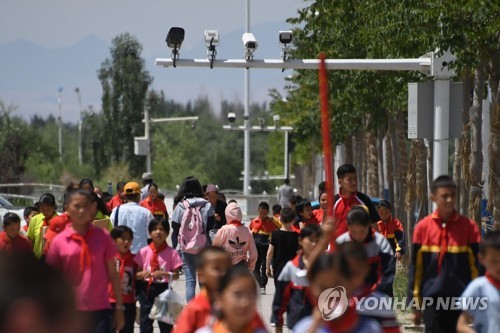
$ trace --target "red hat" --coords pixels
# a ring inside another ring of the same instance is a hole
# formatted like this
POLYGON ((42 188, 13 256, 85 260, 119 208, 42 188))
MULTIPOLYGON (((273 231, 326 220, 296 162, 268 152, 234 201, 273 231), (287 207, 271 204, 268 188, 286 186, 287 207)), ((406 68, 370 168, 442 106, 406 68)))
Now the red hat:
POLYGON ((63 214, 55 217, 50 220, 50 224, 44 236, 45 239, 50 241, 54 239, 60 232, 64 230, 69 221, 69 217, 65 213, 63 214))

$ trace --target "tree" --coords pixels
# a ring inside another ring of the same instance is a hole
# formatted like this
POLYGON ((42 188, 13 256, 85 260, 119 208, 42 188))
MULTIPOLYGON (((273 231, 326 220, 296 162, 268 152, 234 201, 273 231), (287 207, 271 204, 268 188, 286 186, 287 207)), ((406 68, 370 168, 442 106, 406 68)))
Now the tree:
POLYGON ((17 182, 21 180, 21 176, 25 169, 25 164, 28 157, 28 148, 26 134, 27 125, 20 119, 12 116, 12 113, 18 108, 12 104, 7 106, 1 99, 0 102, 0 128, 2 129, 0 132, 0 171, 0 183, 17 182))
POLYGON ((142 46, 136 38, 126 32, 114 38, 110 49, 111 57, 103 62, 98 72, 98 77, 103 88, 102 107, 104 115, 104 130, 102 134, 101 145, 103 154, 106 158, 102 167, 106 167, 112 163, 129 162, 133 173, 138 174, 144 169, 144 157, 134 156, 134 136, 142 136, 144 132, 142 122, 142 113, 144 109, 148 89, 153 79, 145 68, 145 61, 141 58, 142 46))

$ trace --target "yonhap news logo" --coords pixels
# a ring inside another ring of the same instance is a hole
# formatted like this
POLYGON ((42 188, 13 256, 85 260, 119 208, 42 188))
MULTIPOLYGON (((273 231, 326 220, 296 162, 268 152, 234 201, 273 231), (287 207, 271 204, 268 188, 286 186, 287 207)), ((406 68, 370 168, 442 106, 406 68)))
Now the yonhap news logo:
POLYGON ((318 302, 319 309, 324 320, 329 321, 339 317, 344 314, 348 307, 348 300, 346 291, 343 286, 337 286, 337 287, 324 290, 320 295, 318 302))
MULTIPOLYGON (((382 312, 399 310, 404 311, 413 310, 411 309, 422 311, 429 307, 435 308, 437 310, 461 310, 474 311, 476 310, 483 311, 488 308, 488 297, 424 297, 419 299, 415 298, 397 297, 390 297, 377 291, 367 296, 350 298, 355 305, 357 311, 365 312, 368 311, 382 312)), ((319 309, 324 320, 329 321, 333 320, 343 315, 346 311, 349 305, 349 300, 347 296, 346 289, 342 286, 338 286, 324 290, 320 295, 318 302, 319 309)))

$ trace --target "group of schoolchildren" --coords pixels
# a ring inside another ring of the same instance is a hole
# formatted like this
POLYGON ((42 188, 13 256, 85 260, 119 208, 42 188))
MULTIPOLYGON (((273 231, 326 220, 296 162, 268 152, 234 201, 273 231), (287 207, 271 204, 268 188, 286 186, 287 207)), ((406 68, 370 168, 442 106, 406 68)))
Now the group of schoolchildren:
MULTIPOLYGON (((160 332, 266 332, 266 326, 256 310, 259 294, 266 294, 267 278, 274 277, 275 291, 272 307, 271 326, 281 333, 284 325, 295 332, 400 332, 400 327, 393 309, 370 309, 353 301, 365 297, 380 299, 393 297, 393 281, 397 262, 405 252, 404 230, 400 222, 392 215, 390 202, 382 201, 375 207, 367 196, 357 191, 357 173, 352 165, 342 165, 337 171, 340 190, 334 198, 334 217, 327 217, 328 198, 323 187, 319 197, 319 208, 314 211, 310 201, 293 196, 288 207, 274 206, 270 217, 268 203, 259 203, 257 218, 253 219, 248 227, 242 223, 242 212, 236 201, 230 201, 225 210, 226 224, 217 231, 211 245, 195 254, 196 272, 200 285, 200 292, 186 304, 174 326, 159 322, 160 332), (318 299, 324 290, 343 286, 345 300, 342 314, 326 321, 318 299), (286 312, 286 325, 283 318, 286 312)), ((85 189, 70 191, 65 204, 65 213, 68 224, 51 242, 47 252, 38 242, 35 227, 51 225, 55 216, 55 201, 41 197, 39 215, 29 215, 32 244, 19 233, 20 219, 13 214, 4 216, 4 230, 0 235, 0 249, 10 251, 32 249, 38 257, 44 256, 47 263, 61 271, 74 288, 78 310, 92 326, 85 332, 112 332, 112 325, 121 332, 133 332, 137 300, 140 304, 140 332, 153 332, 153 321, 148 317, 155 298, 167 289, 170 277, 177 278, 183 262, 178 252, 167 244, 170 227, 167 219, 155 219, 147 225, 152 242, 134 254, 130 252, 134 232, 126 226, 116 226, 110 233, 91 224, 97 209, 95 198, 85 189)), ((414 321, 417 325, 423 320, 426 332, 496 332, 500 326, 500 232, 489 232, 482 241, 479 229, 474 222, 458 214, 455 209, 456 185, 449 176, 440 176, 431 185, 431 197, 437 208, 433 213, 417 223, 413 235, 408 297, 415 300, 414 321), (488 297, 487 309, 441 309, 434 304, 422 308, 422 298, 461 297, 488 297), (477 277, 486 269, 485 277, 477 277)))

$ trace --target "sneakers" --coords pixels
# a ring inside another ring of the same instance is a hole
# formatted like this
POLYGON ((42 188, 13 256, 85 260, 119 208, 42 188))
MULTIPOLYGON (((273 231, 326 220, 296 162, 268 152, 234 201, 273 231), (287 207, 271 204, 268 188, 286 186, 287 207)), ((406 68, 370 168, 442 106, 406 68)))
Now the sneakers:
POLYGON ((266 295, 266 289, 264 288, 260 288, 260 294, 262 295, 266 295))
POLYGON ((276 323, 270 323, 270 327, 276 327, 276 323))

